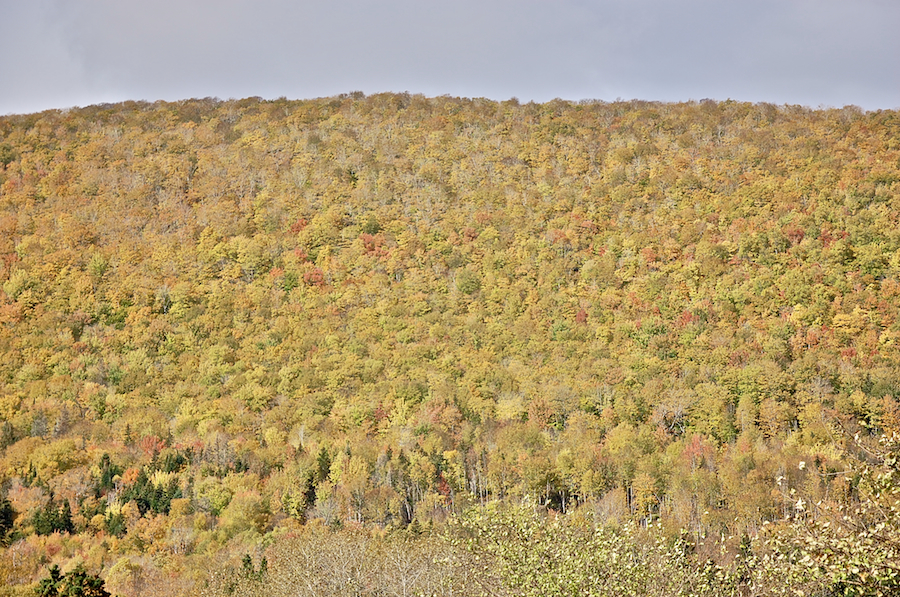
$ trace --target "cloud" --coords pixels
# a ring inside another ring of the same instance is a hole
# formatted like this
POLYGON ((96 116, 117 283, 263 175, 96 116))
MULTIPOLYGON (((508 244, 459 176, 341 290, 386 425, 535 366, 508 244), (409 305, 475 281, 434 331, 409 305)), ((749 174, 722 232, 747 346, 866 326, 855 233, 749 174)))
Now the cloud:
POLYGON ((627 0, 453 0, 333 0, 329 1, 239 0, 156 0, 152 3, 133 0, 31 0, 0 0, 0 49, 8 59, 0 64, 1 80, 17 82, 0 88, 0 113, 123 99, 172 99, 209 96, 316 97, 359 89, 367 92, 396 91, 522 99, 636 97, 671 101, 707 97, 815 105, 855 103, 870 108, 900 105, 900 71, 893 65, 900 53, 900 4, 891 0, 627 0))

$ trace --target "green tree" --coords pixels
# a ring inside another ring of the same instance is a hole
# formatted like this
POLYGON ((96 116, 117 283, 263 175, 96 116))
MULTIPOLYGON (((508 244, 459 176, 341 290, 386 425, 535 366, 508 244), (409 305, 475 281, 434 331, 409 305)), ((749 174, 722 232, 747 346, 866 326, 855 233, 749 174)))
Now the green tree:
POLYGON ((59 505, 51 494, 50 500, 33 514, 31 521, 35 531, 39 535, 49 535, 56 532, 65 533, 74 533, 74 524, 72 519, 71 508, 67 500, 63 500, 59 505))
POLYGON ((8 536, 13 527, 15 521, 16 513, 8 498, 4 497, 0 499, 0 545, 5 545, 8 536))
POLYGON ((35 590, 36 594, 40 597, 111 597, 110 593, 106 591, 103 580, 97 575, 87 573, 83 566, 80 564, 67 574, 62 574, 57 564, 49 569, 49 576, 41 580, 35 590))

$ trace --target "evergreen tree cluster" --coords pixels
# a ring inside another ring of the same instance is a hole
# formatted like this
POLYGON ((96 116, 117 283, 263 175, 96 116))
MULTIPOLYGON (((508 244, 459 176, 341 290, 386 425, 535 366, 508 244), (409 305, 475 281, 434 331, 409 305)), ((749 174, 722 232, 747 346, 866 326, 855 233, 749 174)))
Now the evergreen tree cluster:
POLYGON ((51 493, 49 501, 41 508, 34 513, 31 520, 35 532, 39 535, 48 535, 54 533, 74 533, 75 527, 72 518, 71 508, 67 500, 56 501, 51 493))
POLYGON ((70 572, 63 574, 57 565, 53 565, 49 571, 49 576, 41 580, 35 591, 37 597, 111 597, 111 595, 105 588, 103 580, 96 575, 87 573, 83 566, 77 566, 70 572))

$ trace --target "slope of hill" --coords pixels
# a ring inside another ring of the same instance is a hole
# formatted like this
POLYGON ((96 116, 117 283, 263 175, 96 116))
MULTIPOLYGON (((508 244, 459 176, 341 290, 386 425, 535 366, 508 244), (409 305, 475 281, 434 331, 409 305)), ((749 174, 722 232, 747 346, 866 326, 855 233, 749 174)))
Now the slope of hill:
POLYGON ((610 523, 658 521, 693 538, 742 536, 796 513, 799 494, 808 503, 859 499, 834 420, 866 436, 900 431, 900 256, 900 114, 739 103, 553 102, 542 104, 359 93, 320 100, 136 102, 0 118, 0 478, 9 514, 0 577, 12 586, 36 582, 49 562, 84 562, 124 594, 163 587, 261 547, 310 521, 381 528, 427 527, 476 504, 525 502, 559 512, 588 508, 610 523))

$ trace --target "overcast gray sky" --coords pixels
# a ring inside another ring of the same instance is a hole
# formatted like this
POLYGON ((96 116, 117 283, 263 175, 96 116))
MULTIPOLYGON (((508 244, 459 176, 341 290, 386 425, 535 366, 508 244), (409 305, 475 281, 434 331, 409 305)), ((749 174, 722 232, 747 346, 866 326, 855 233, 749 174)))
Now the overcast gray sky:
POLYGON ((709 98, 825 106, 858 105, 866 109, 900 108, 900 0, 182 0, 0 0, 0 115, 131 99, 152 101, 214 96, 224 99, 250 96, 312 98, 359 90, 369 93, 389 91, 520 100, 633 98, 670 101, 709 98))

